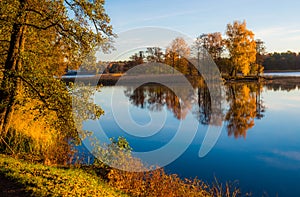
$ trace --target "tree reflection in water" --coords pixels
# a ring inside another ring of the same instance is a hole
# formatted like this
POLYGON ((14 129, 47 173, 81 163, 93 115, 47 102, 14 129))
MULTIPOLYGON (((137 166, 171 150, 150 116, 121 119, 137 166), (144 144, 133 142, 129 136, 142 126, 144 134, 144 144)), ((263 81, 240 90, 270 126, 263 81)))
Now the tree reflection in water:
POLYGON ((125 94, 129 99, 133 105, 143 108, 147 107, 148 110, 155 111, 161 111, 165 105, 170 112, 172 112, 177 119, 185 119, 188 112, 192 107, 192 103, 190 98, 194 96, 194 92, 188 92, 187 88, 179 87, 173 87, 173 90, 176 90, 176 92, 180 92, 176 96, 172 90, 162 85, 155 84, 157 85, 144 85, 139 87, 135 89, 128 87, 125 94))
POLYGON ((226 114, 225 119, 227 123, 227 127, 228 135, 231 136, 233 135, 236 138, 242 136, 246 138, 247 131, 254 126, 254 119, 257 118, 259 119, 263 117, 264 105, 263 107, 260 93, 263 87, 259 84, 253 83, 232 83, 227 86, 226 99, 229 104, 229 109, 226 114))
POLYGON ((133 105, 153 111, 161 111, 165 107, 172 112, 175 117, 180 120, 185 118, 190 110, 200 123, 204 125, 221 125, 223 120, 227 128, 228 135, 237 138, 242 137, 246 138, 247 131, 255 125, 254 120, 263 118, 265 109, 261 96, 261 92, 263 88, 262 84, 256 83, 227 83, 225 87, 225 98, 228 104, 228 109, 221 109, 221 103, 213 103, 219 100, 218 99, 212 100, 210 96, 209 91, 203 80, 199 80, 196 82, 192 83, 194 87, 194 91, 190 92, 184 87, 179 84, 170 88, 157 84, 148 84, 141 86, 136 89, 129 87, 124 92, 133 105), (214 111, 212 105, 220 105, 214 111), (174 92, 178 92, 176 96, 174 92))

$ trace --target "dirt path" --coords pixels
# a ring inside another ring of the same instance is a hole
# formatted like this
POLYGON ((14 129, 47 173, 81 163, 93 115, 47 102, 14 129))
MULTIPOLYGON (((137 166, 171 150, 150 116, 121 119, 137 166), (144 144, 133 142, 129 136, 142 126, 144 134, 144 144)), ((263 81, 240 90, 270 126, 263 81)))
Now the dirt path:
POLYGON ((29 197, 30 195, 31 194, 27 193, 22 185, 13 181, 1 174, 0 175, 0 197, 29 197))

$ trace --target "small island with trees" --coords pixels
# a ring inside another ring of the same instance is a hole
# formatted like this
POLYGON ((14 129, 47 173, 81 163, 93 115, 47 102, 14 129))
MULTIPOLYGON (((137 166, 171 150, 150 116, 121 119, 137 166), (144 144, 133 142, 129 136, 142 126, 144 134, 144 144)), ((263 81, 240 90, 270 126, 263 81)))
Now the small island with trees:
MULTIPOLYGON (((149 47, 144 50, 140 50, 130 56, 127 60, 106 62, 104 61, 95 62, 87 65, 92 65, 94 66, 80 67, 81 72, 89 72, 101 74, 100 84, 114 84, 119 78, 124 73, 138 65, 151 62, 163 63, 171 67, 188 76, 194 76, 199 74, 194 65, 190 63, 188 58, 193 51, 206 50, 219 69, 222 78, 227 81, 238 81, 261 80, 265 79, 269 80, 276 79, 275 77, 265 76, 262 73, 279 72, 288 72, 300 70, 300 55, 294 52, 288 51, 284 53, 267 53, 265 43, 260 39, 255 39, 255 35, 251 30, 247 29, 246 21, 236 21, 227 25, 226 34, 226 38, 223 38, 221 32, 208 33, 204 33, 197 37, 190 47, 183 37, 176 37, 164 50, 160 47, 149 47)), ((70 78, 65 81, 72 81, 70 78)))

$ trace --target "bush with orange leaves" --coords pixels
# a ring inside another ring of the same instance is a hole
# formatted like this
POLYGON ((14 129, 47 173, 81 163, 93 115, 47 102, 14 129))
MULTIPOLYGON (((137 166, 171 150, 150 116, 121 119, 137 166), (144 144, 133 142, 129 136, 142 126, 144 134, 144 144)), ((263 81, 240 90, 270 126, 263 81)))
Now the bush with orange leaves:
POLYGON ((112 143, 103 149, 103 147, 98 149, 96 156, 101 156, 102 161, 97 160, 94 165, 102 168, 106 167, 107 172, 106 176, 110 185, 125 192, 126 193, 131 195, 140 197, 145 196, 166 197, 173 197, 186 196, 191 197, 195 196, 200 197, 212 196, 223 197, 235 197, 241 194, 240 190, 236 187, 232 188, 233 185, 229 184, 225 184, 224 186, 216 181, 212 186, 211 186, 196 178, 192 180, 188 179, 182 179, 175 174, 167 174, 163 168, 155 167, 149 167, 139 159, 132 156, 130 147, 126 139, 121 137, 116 140, 112 139, 112 143), (114 166, 116 168, 108 167, 110 166, 114 166))

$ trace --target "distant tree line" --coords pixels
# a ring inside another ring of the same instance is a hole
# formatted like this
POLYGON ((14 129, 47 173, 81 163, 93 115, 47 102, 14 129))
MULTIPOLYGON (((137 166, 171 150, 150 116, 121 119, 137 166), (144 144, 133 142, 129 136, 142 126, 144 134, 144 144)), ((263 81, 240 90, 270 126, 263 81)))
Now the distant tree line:
POLYGON ((289 51, 282 53, 276 53, 278 52, 272 53, 270 53, 263 56, 263 65, 265 70, 300 70, 300 53, 297 54, 297 53, 289 51))

